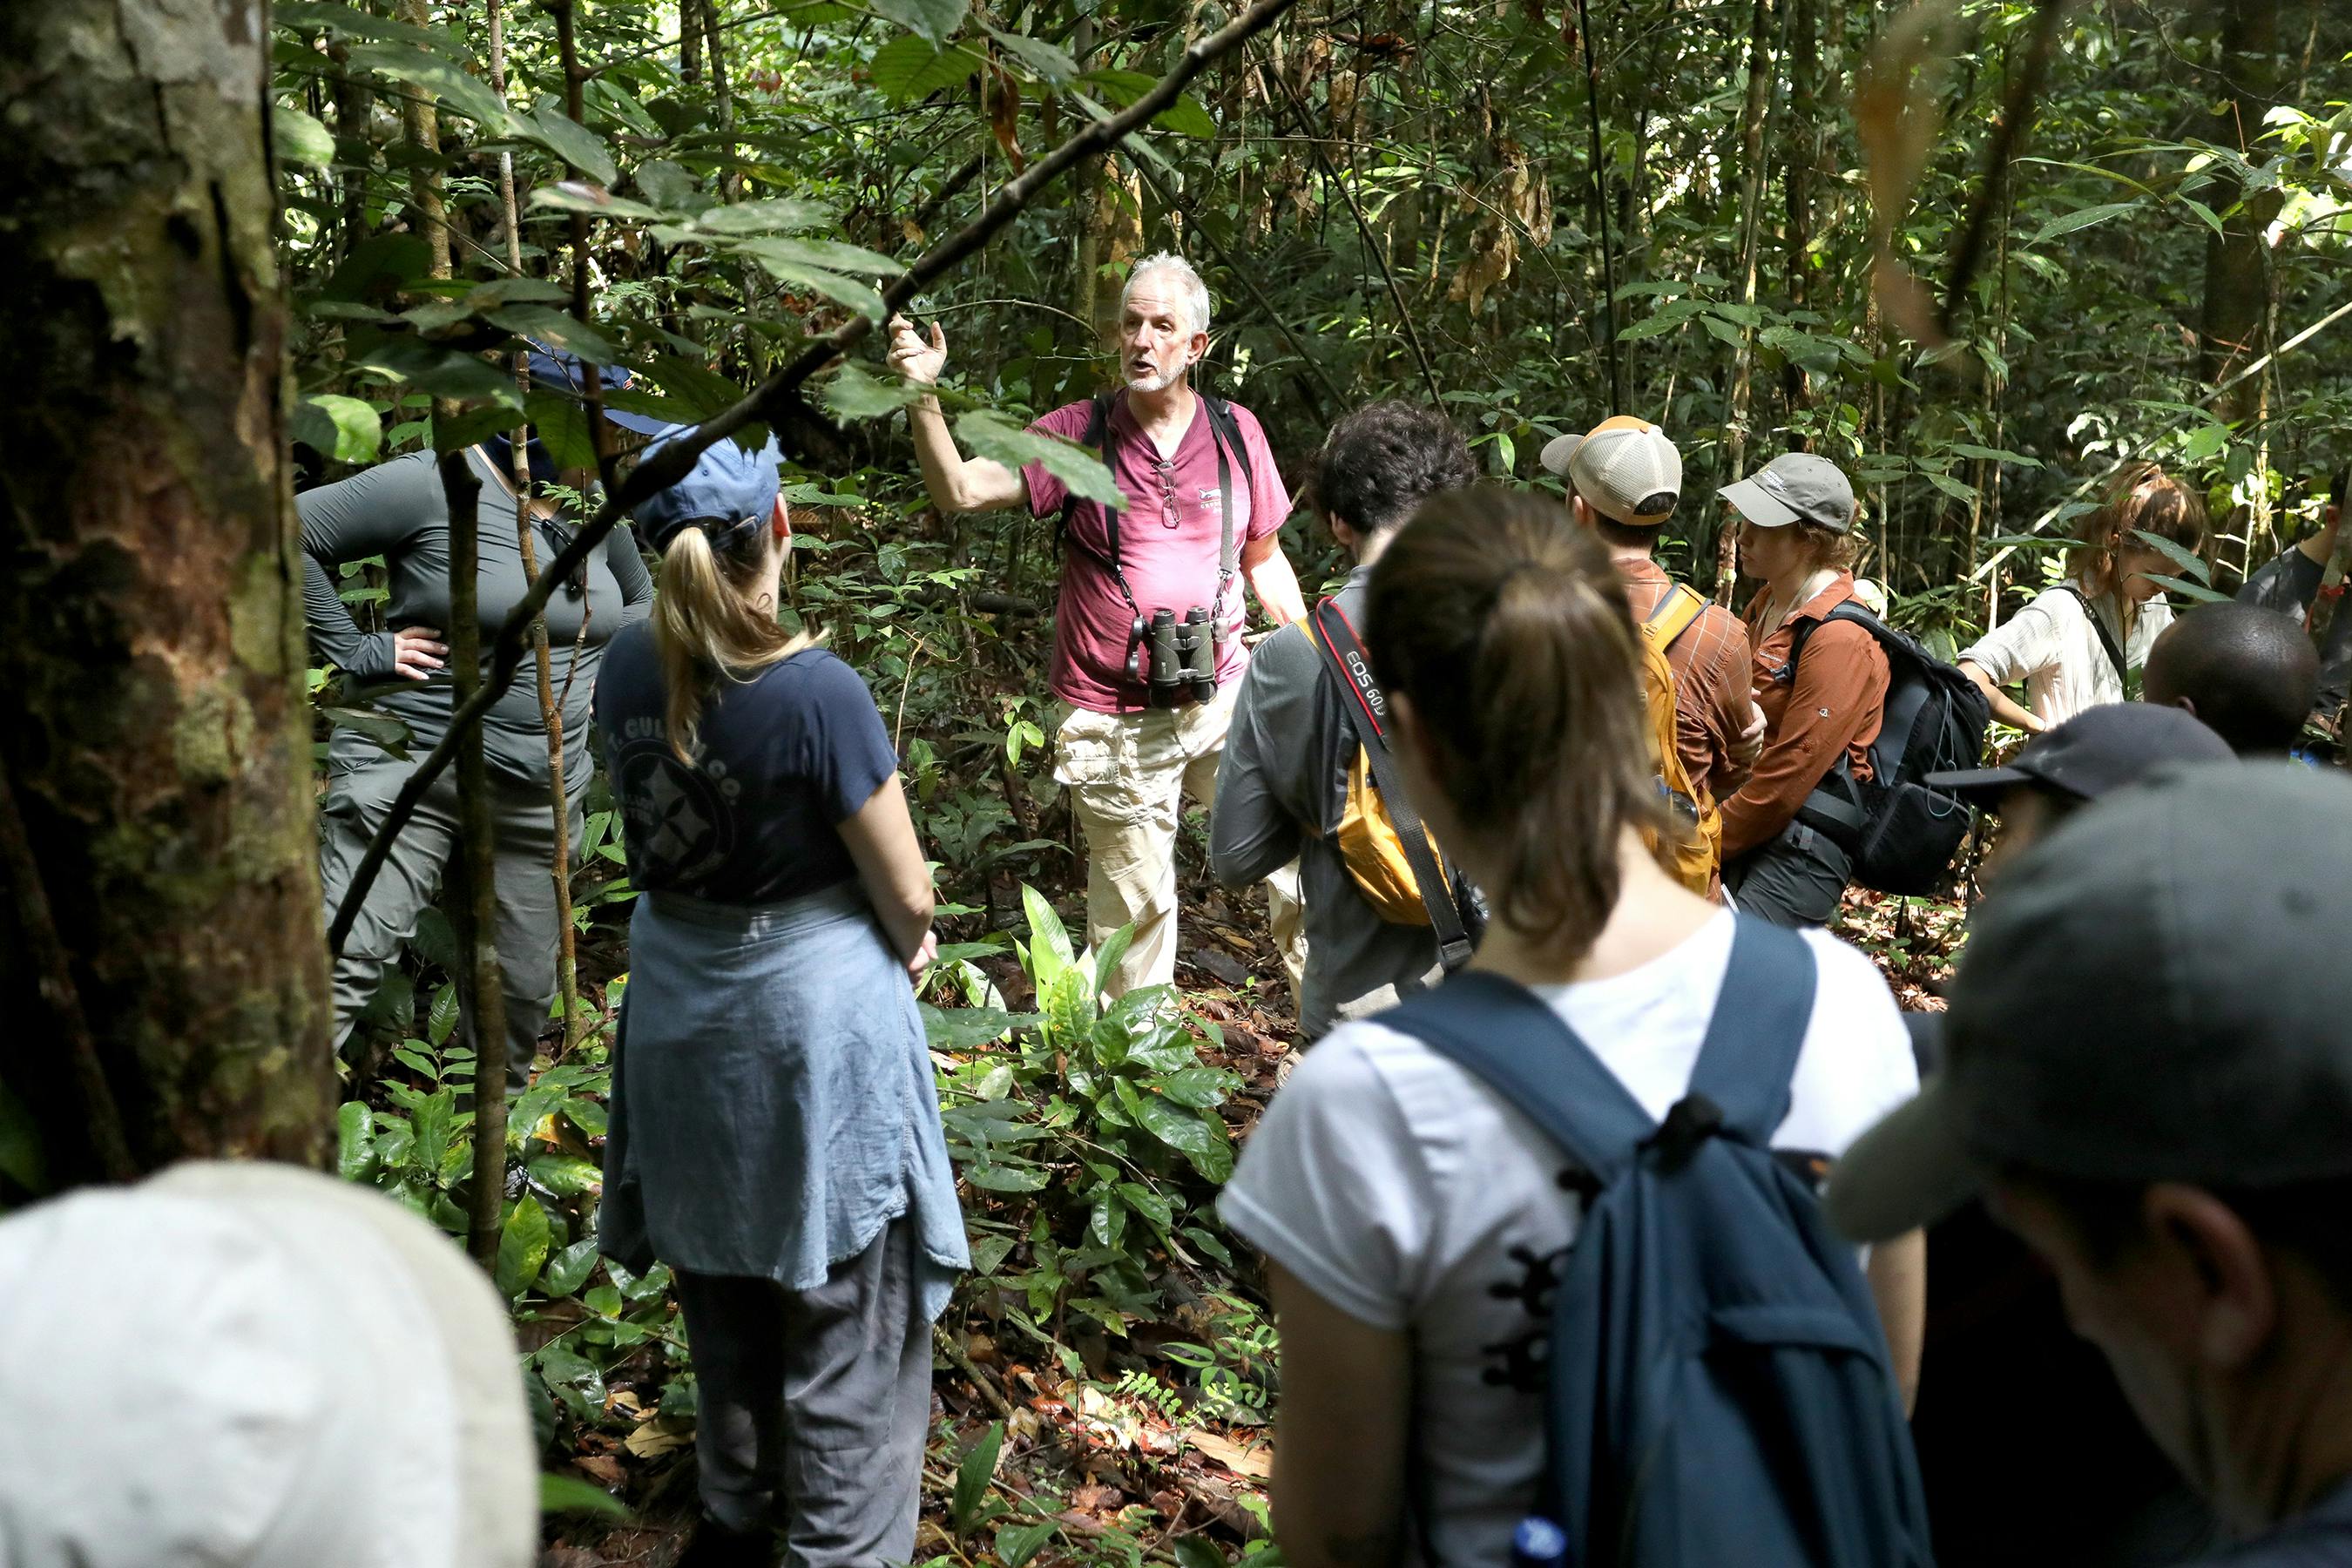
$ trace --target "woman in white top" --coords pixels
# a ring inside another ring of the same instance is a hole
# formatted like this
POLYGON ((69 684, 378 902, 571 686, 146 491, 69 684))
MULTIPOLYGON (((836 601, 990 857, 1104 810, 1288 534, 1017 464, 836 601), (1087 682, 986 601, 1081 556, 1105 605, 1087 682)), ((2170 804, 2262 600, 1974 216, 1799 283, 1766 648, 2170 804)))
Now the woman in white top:
MULTIPOLYGON (((1305 1057, 1250 1140, 1220 1205, 1228 1225, 1266 1255, 1284 1352, 1273 1500, 1277 1532, 1293 1568, 1437 1560, 1453 1568, 1504 1568, 1514 1528, 1536 1500, 1544 1458, 1543 1371, 1550 1295, 1582 1207, 1561 1180, 1570 1158, 1506 1100, 1444 1055, 1372 1018, 1339 1025, 1305 1057)), ((1489 897, 1494 915, 1473 966, 1526 984, 1561 1016, 1654 1118, 1682 1098, 1727 970, 1736 917, 1684 889, 1655 859, 1642 834, 1662 809, 1644 736, 1636 631, 1607 552, 1554 502, 1484 489, 1433 497, 1401 531, 1371 575, 1366 638, 1386 690, 1407 789, 1433 832, 1489 897)), ((1917 1082, 1906 1033, 1889 990, 1865 957, 1820 931, 1809 931, 1817 989, 1776 1148, 1831 1159, 1917 1082)), ((1916 1373, 1924 1299, 1924 1245, 1916 1236, 1876 1250, 1867 1269, 1906 1386, 1916 1373)))
POLYGON ((2090 707, 2132 700, 2137 677, 2156 639, 2174 617, 2154 576, 2179 574, 2176 562, 2140 535, 2153 535, 2193 552, 2202 545, 2207 527, 2206 507, 2197 491, 2148 463, 2126 471, 2081 534, 2083 560, 2072 578, 2042 593, 2009 621, 1960 654, 1959 666, 1989 695, 1994 718, 2032 733, 2052 728, 2090 707), (2022 682, 2028 701, 2022 707, 2000 689, 2022 682))

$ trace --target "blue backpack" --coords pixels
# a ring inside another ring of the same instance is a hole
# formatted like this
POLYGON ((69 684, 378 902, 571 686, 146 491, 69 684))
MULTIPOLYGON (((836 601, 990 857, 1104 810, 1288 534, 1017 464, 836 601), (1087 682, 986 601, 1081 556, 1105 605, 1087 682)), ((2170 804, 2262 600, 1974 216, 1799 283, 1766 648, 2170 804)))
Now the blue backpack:
POLYGON ((1472 969, 1380 1017, 1476 1075, 1556 1141, 1597 1184, 1556 1289, 1549 1354, 1546 1467, 1538 1510, 1565 1529, 1570 1568, 1908 1568, 1931 1563, 1924 1496, 1885 1335, 1853 1250, 1829 1228, 1809 1184, 1769 1152, 1769 1140, 1790 1109, 1791 1077, 1812 1009, 1813 955, 1796 934, 1740 916, 1725 981, 1685 1097, 1656 1125, 1606 1067, 1540 998, 1509 980, 1472 969))

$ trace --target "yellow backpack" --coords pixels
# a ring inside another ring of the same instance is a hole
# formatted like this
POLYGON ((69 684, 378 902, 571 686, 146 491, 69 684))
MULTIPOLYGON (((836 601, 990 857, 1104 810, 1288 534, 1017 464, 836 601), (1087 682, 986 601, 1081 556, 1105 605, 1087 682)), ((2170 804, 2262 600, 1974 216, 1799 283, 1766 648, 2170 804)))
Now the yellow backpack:
POLYGON ((1454 882, 1436 841, 1412 810, 1396 776, 1389 750, 1386 701, 1360 639, 1334 599, 1322 600, 1300 627, 1340 686, 1342 705, 1359 742, 1350 763, 1341 816, 1333 837, 1356 889, 1381 920, 1388 923, 1432 928, 1448 972, 1467 962, 1475 947, 1469 927, 1475 917, 1456 900, 1454 882))
POLYGON ((1696 621, 1706 606, 1706 601, 1687 585, 1675 584, 1641 626, 1646 705, 1659 780, 1682 833, 1665 847, 1667 867, 1688 889, 1704 896, 1712 895, 1719 868, 1721 824, 1718 809, 1702 784, 1690 778, 1677 751, 1675 732, 1676 684, 1665 650, 1696 621))

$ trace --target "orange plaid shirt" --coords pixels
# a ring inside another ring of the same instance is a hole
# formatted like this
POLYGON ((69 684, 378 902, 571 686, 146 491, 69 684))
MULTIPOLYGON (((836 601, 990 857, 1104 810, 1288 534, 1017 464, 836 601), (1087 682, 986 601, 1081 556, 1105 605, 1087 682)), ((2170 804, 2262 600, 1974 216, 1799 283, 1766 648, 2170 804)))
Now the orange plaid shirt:
MULTIPOLYGON (((1710 603, 1665 652, 1675 678, 1676 748, 1688 775, 1717 805, 1728 799, 1743 781, 1748 771, 1734 761, 1731 751, 1748 719, 1753 668, 1747 628, 1727 610, 1710 603)), ((1620 558, 1616 563, 1626 587, 1630 608, 1637 624, 1646 621, 1671 590, 1674 579, 1652 560, 1620 558)))

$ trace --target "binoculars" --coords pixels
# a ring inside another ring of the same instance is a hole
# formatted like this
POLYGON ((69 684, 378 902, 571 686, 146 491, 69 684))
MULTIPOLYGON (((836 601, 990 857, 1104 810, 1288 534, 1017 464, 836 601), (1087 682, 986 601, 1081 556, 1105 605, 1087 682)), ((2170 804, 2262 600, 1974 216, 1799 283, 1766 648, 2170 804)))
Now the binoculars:
POLYGON ((1216 689, 1217 636, 1213 613, 1208 607, 1195 606, 1184 612, 1181 621, 1174 610, 1163 608, 1154 611, 1148 621, 1139 613, 1132 623, 1128 667, 1129 679, 1147 685, 1152 706, 1178 706, 1187 700, 1207 702, 1214 700, 1216 689))

